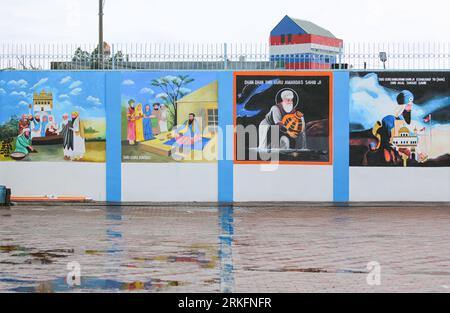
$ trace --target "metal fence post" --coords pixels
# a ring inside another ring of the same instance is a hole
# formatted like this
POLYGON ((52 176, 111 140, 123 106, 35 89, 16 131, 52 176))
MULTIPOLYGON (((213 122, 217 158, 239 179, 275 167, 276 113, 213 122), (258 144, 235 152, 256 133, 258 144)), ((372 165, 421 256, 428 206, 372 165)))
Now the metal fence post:
POLYGON ((112 70, 115 70, 115 46, 113 43, 111 46, 112 59, 111 57, 112 63, 112 70))
POLYGON ((227 43, 224 43, 224 48, 223 46, 224 50, 223 56, 224 58, 224 69, 225 71, 228 67, 228 63, 227 48, 227 43))
POLYGON ((222 43, 197 45, 189 44, 168 45, 163 43, 151 45, 148 49, 147 44, 111 44, 112 55, 107 56, 91 52, 98 49, 98 45, 77 45, 69 44, 64 46, 49 44, 35 44, 30 46, 18 43, 12 43, 0 44, 0 69, 62 70, 67 69, 75 69, 79 70, 94 69, 114 70, 121 69, 143 69, 162 70, 175 69, 180 70, 197 69, 220 70, 248 70, 252 69, 267 70, 273 69, 286 70, 292 70, 303 69, 298 63, 305 63, 307 67, 315 67, 314 62, 346 64, 353 70, 379 70, 383 68, 380 62, 380 52, 386 52, 389 59, 386 65, 389 70, 416 70, 420 69, 435 70, 450 70, 450 42, 445 42, 424 44, 420 43, 366 43, 340 43, 337 51, 331 56, 318 53, 300 55, 283 53, 276 55, 271 55, 272 48, 267 44, 261 45, 245 43, 233 44, 222 43))

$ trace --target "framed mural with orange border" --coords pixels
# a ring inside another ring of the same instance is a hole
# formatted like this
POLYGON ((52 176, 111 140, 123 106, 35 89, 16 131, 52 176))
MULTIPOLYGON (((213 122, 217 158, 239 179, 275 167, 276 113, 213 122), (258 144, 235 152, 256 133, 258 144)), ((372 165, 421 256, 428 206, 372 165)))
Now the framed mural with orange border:
POLYGON ((270 163, 287 164, 320 165, 331 165, 333 157, 332 143, 333 115, 333 99, 332 72, 234 72, 234 124, 235 128, 234 159, 234 164, 266 164, 270 163))

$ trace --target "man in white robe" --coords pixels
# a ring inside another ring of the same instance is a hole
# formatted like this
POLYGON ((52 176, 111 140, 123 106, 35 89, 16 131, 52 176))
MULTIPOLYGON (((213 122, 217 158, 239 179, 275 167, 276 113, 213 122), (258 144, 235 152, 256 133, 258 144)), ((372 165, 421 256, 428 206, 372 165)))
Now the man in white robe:
POLYGON ((69 128, 73 133, 73 150, 71 158, 73 160, 79 160, 83 158, 86 151, 85 147, 84 128, 80 119, 79 114, 78 112, 73 112, 72 115, 71 127, 69 128))

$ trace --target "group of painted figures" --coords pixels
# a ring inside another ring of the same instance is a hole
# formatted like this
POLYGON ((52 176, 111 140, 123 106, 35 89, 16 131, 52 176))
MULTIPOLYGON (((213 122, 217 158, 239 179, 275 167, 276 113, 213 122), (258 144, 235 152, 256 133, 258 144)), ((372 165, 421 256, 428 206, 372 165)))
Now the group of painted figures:
POLYGON ((50 139, 62 136, 64 160, 79 160, 83 158, 86 151, 85 144, 84 128, 78 112, 71 112, 71 121, 67 113, 62 115, 62 122, 58 125, 53 115, 42 115, 36 114, 35 116, 23 114, 18 123, 18 136, 16 140, 16 148, 14 152, 17 159, 22 159, 32 152, 37 152, 33 145, 33 140, 46 139, 50 139))
MULTIPOLYGON (((130 145, 134 145, 138 142, 153 140, 158 134, 169 132, 168 125, 168 110, 166 106, 158 103, 153 104, 153 110, 148 103, 142 110, 142 104, 135 105, 135 101, 132 99, 128 101, 127 118, 127 140, 130 145)), ((174 126, 173 130, 175 137, 175 146, 189 146, 193 145, 197 142, 201 141, 202 136, 200 127, 197 121, 194 113, 190 113, 188 119, 180 126, 174 126)))
POLYGON ((153 110, 148 103, 143 110, 142 104, 135 105, 135 101, 131 99, 128 103, 127 118, 127 139, 130 145, 133 145, 138 142, 153 140, 155 136, 159 135, 160 133, 168 131, 167 118, 167 107, 156 102, 153 106, 153 110))

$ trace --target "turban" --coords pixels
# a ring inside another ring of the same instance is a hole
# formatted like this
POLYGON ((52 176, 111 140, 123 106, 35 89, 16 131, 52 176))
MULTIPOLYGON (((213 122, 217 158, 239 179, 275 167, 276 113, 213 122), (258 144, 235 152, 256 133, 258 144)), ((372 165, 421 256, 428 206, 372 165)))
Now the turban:
POLYGON ((294 93, 290 90, 286 90, 281 93, 281 97, 283 100, 288 99, 286 100, 290 100, 294 99, 294 93))

